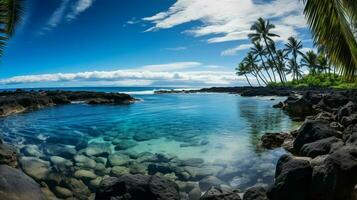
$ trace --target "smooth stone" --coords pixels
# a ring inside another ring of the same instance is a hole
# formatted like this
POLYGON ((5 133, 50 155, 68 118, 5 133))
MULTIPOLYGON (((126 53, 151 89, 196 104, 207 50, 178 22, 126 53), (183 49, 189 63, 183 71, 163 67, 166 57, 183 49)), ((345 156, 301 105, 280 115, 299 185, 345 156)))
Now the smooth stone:
POLYGON ((90 181, 89 184, 90 187, 96 189, 100 186, 100 184, 103 179, 102 177, 97 177, 97 178, 90 181))
POLYGON ((214 186, 218 187, 223 184, 225 183, 216 177, 214 176, 209 176, 204 178, 199 181, 199 186, 201 189, 201 190, 205 191, 209 189, 210 187, 214 186))
POLYGON ((200 166, 204 163, 204 160, 200 158, 189 158, 191 159, 186 159, 181 161, 180 165, 183 166, 199 167, 200 166))
POLYGON ((62 157, 66 159, 74 159, 72 158, 76 155, 77 151, 74 146, 64 145, 54 144, 50 144, 52 145, 47 145, 44 147, 43 148, 45 153, 51 156, 58 156, 62 157))
POLYGON ((39 184, 38 184, 32 179, 25 174, 20 170, 11 167, 6 165, 0 165, 0 199, 7 200, 46 200, 46 199, 40 188, 39 184))
POLYGON ((74 158, 76 166, 80 166, 80 167, 92 169, 96 167, 96 162, 92 159, 86 156, 82 155, 78 155, 74 156, 74 158))
POLYGON ((46 199, 47 200, 60 200, 48 187, 41 187, 41 190, 44 195, 46 199))
POLYGON ((137 145, 137 142, 130 140, 122 140, 118 141, 113 141, 113 143, 115 146, 115 150, 125 150, 133 147, 137 145))
POLYGON ((17 168, 18 167, 17 154, 16 149, 13 147, 3 143, 1 143, 0 146, 0 164, 5 164, 10 166, 13 167, 17 168))
POLYGON ((135 175, 126 174, 118 178, 108 178, 103 180, 100 187, 96 193, 96 200, 104 200, 121 199, 142 200, 146 199, 159 200, 179 200, 180 196, 179 195, 178 186, 173 182, 165 178, 157 176, 150 176, 137 174, 135 175))
POLYGON ((65 186, 73 192, 73 194, 77 199, 82 200, 87 200, 91 193, 87 186, 80 180, 74 178, 70 178, 65 181, 64 186, 65 186))
POLYGON ((114 166, 113 168, 112 166, 111 173, 113 176, 117 176, 119 177, 123 175, 131 173, 130 172, 130 171, 127 167, 119 166, 114 166))
POLYGON ((77 170, 76 172, 75 170, 74 176, 79 179, 81 179, 85 181, 87 181, 97 178, 97 175, 91 171, 85 170, 77 170))
POLYGON ((71 192, 69 189, 62 187, 58 186, 57 185, 54 189, 55 194, 59 197, 62 198, 68 198, 73 196, 72 190, 71 192))
POLYGON ((71 161, 58 156, 51 156, 50 159, 51 163, 58 169, 61 171, 67 171, 65 170, 73 166, 73 162, 71 161))
POLYGON ((109 144, 107 143, 92 143, 88 145, 88 146, 84 151, 86 155, 91 156, 101 156, 106 157, 111 154, 111 150, 109 144))
POLYGON ((119 166, 128 164, 130 161, 130 160, 129 156, 116 152, 117 153, 112 154, 108 157, 109 163, 113 166, 119 166))
POLYGON ((146 133, 142 134, 137 134, 133 136, 133 139, 139 142, 144 141, 150 140, 154 138, 152 134, 149 134, 146 133))
POLYGON ((192 189, 188 194, 189 200, 199 200, 202 194, 202 193, 199 187, 196 187, 192 189))
POLYGON ((199 199, 202 200, 241 200, 241 199, 237 190, 225 189, 226 188, 212 187, 199 199))
POLYGON ((50 171, 50 164, 48 161, 44 161, 38 158, 32 157, 22 157, 20 160, 21 166, 25 173, 37 180, 45 180, 50 171))
POLYGON ((38 157, 39 158, 44 156, 44 155, 41 151, 37 145, 26 145, 25 147, 21 149, 21 152, 26 156, 34 157, 38 157))

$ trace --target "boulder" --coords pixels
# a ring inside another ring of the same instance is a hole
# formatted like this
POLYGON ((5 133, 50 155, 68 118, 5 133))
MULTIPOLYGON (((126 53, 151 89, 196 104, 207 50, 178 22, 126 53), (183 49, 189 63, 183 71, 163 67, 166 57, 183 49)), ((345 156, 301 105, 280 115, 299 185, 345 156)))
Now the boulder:
POLYGON ((0 165, 0 199, 7 200, 47 200, 43 194, 39 185, 35 181, 19 170, 6 165, 0 165))
POLYGON ((197 186, 193 188, 188 194, 189 200, 199 200, 202 194, 202 193, 199 187, 197 187, 197 186))
POLYGON ((8 145, 1 143, 0 144, 0 164, 5 164, 10 166, 13 167, 17 168, 18 166, 17 154, 15 148, 12 147, 8 145))
POLYGON ((316 157, 320 155, 328 154, 332 148, 337 148, 344 145, 343 141, 333 136, 334 137, 331 137, 323 139, 310 143, 304 144, 302 147, 300 151, 300 155, 305 156, 312 157, 312 158, 316 157))
POLYGON ((356 112, 357 106, 351 101, 348 102, 348 103, 340 108, 337 113, 337 119, 340 123, 341 122, 343 118, 352 114, 356 112))
POLYGON ((315 111, 313 110, 312 105, 309 100, 303 97, 296 100, 294 99, 289 100, 289 99, 284 102, 285 104, 284 109, 289 115, 293 117, 297 117, 302 119, 306 117, 307 116, 314 114, 315 111))
POLYGON ((50 162, 41 160, 41 159, 34 157, 23 157, 20 159, 21 167, 24 171, 27 174, 33 178, 37 180, 45 180, 50 171, 50 162))
POLYGON ((119 152, 115 152, 117 153, 112 154, 108 157, 109 163, 113 166, 118 166, 127 165, 130 161, 130 160, 129 156, 126 155, 119 152))
POLYGON ((357 147, 353 145, 347 145, 335 151, 322 160, 313 167, 312 180, 310 185, 311 199, 337 200, 348 200, 352 198, 353 191, 355 186, 357 182, 357 147))
POLYGON ((259 186, 257 187, 252 187, 246 190, 246 191, 243 196, 243 200, 269 200, 267 196, 267 190, 263 187, 259 187, 259 186))
POLYGON ((342 118, 341 123, 342 125, 348 127, 346 126, 357 124, 357 114, 351 114, 353 115, 345 116, 342 118))
POLYGON ((204 178, 199 181, 199 186, 201 189, 201 190, 205 191, 209 189, 210 187, 214 186, 218 187, 223 184, 224 184, 224 182, 216 177, 214 176, 209 176, 204 178))
POLYGON ((141 200, 145 199, 150 200, 179 200, 179 195, 178 186, 173 182, 165 178, 156 175, 152 176, 142 175, 138 174, 134 175, 127 174, 129 175, 124 175, 118 178, 112 178, 104 179, 101 184, 97 191, 95 200, 127 199, 134 200, 141 200))
POLYGON ((21 149, 21 152, 26 156, 34 157, 38 157, 39 158, 44 156, 44 154, 42 153, 37 145, 26 145, 25 147, 21 149))
POLYGON ((309 161, 305 159, 297 158, 287 155, 283 155, 279 160, 277 164, 275 176, 275 183, 270 189, 267 194, 270 200, 301 200, 308 199, 309 193, 309 189, 311 182, 312 168, 309 161))
POLYGON ((296 152, 299 152, 303 145, 309 143, 326 138, 334 136, 336 137, 340 137, 340 132, 334 129, 333 129, 329 126, 329 122, 324 120, 306 120, 297 132, 297 135, 293 144, 293 147, 296 152))
POLYGON ((233 190, 224 188, 216 187, 212 187, 199 199, 202 200, 241 200, 241 199, 237 190, 233 190))
POLYGON ((106 157, 111 154, 111 152, 110 145, 106 143, 92 143, 88 145, 88 146, 84 151, 87 156, 95 156, 106 157))
POLYGON ((96 166, 96 161, 86 156, 82 155, 75 155, 74 158, 75 161, 75 165, 86 169, 94 169, 96 166))
POLYGON ((346 142, 346 143, 350 144, 357 145, 357 124, 353 125, 350 125, 343 133, 343 137, 346 142))
POLYGON ((73 196, 72 190, 71 192, 69 189, 63 187, 57 186, 54 188, 54 191, 56 195, 57 196, 61 198, 68 198, 73 196))
POLYGON ((261 137, 262 145, 264 148, 271 149, 281 147, 285 141, 285 140, 290 139, 292 139, 292 137, 290 134, 286 133, 266 133, 261 137))
POLYGON ((77 170, 74 174, 75 177, 84 181, 89 181, 97 178, 97 175, 91 171, 87 170, 77 170))
POLYGON ((87 200, 91 193, 88 187, 80 180, 73 178, 68 178, 66 181, 65 179, 64 186, 67 188, 73 193, 74 197, 75 197, 80 200, 87 200))

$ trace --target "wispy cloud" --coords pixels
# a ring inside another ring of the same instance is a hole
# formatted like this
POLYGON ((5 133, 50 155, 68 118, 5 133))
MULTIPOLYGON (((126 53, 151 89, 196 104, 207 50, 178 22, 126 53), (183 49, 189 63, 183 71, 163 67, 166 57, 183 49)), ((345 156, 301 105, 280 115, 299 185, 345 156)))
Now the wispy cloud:
POLYGON ((127 70, 103 71, 96 71, 72 73, 65 73, 45 74, 33 75, 17 76, 5 79, 0 79, 0 84, 5 85, 39 83, 62 82, 98 82, 123 83, 135 85, 141 84, 142 85, 154 85, 157 83, 189 85, 189 84, 196 85, 228 85, 236 83, 243 80, 236 76, 233 71, 212 71, 212 65, 206 66, 198 62, 180 62, 178 63, 173 63, 143 66, 138 68, 127 70), (193 68, 200 69, 197 71, 188 71, 186 70, 193 68))
POLYGON ((66 16, 67 20, 70 21, 74 19, 80 14, 85 11, 93 5, 94 0, 78 0, 77 2, 72 8, 71 12, 69 12, 66 16))
POLYGON ((143 20, 153 23, 153 26, 146 31, 152 31, 162 29, 168 29, 186 23, 196 21, 202 22, 202 24, 193 28, 184 31, 196 37, 207 36, 207 42, 214 43, 247 39, 247 35, 250 31, 250 26, 260 17, 268 18, 277 25, 275 32, 281 36, 280 40, 284 40, 293 35, 298 35, 298 29, 306 26, 305 19, 302 13, 302 3, 295 0, 275 0, 267 2, 248 0, 177 0, 167 11, 159 13, 150 17, 143 18, 143 20))
POLYGON ((181 46, 177 47, 167 48, 165 48, 165 50, 172 51, 182 51, 187 49, 187 47, 181 46))
POLYGON ((221 53, 222 56, 232 56, 237 55, 238 52, 244 50, 250 49, 250 48, 254 46, 251 44, 244 44, 237 46, 237 47, 225 50, 222 52, 221 53))
POLYGON ((45 27, 44 26, 40 32, 40 34, 43 34, 44 31, 49 31, 58 26, 61 21, 62 21, 69 4, 69 0, 62 0, 61 4, 60 5, 53 13, 47 23, 45 27))

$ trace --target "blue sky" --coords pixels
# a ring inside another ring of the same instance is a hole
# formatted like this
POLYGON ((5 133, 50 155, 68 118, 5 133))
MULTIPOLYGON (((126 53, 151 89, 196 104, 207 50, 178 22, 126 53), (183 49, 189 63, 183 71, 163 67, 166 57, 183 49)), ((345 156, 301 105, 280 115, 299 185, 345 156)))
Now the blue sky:
POLYGON ((302 2, 295 0, 144 0, 32 0, 26 2, 25 16, 15 35, 10 41, 0 64, 0 87, 87 86, 189 86, 240 85, 245 84, 244 79, 235 76, 234 69, 250 47, 247 38, 251 24, 259 17, 269 18, 277 27, 275 32, 282 36, 276 41, 280 43, 293 35, 304 41, 305 48, 311 48, 311 41, 302 12, 302 2))

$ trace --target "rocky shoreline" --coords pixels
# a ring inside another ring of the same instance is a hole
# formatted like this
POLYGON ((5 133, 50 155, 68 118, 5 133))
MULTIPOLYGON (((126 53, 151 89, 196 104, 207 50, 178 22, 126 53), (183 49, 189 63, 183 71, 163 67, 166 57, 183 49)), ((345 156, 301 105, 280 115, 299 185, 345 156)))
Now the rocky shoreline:
POLYGON ((93 92, 79 91, 62 91, 58 90, 54 91, 33 91, 17 90, 15 91, 6 91, 0 92, 0 117, 8 116, 14 114, 38 109, 52 106, 69 104, 75 102, 83 102, 89 104, 126 104, 131 103, 135 101, 135 99, 129 95, 125 94, 115 93, 93 92))
MULTIPOLYGON (((66 140, 67 145, 57 145, 45 146, 45 151, 40 150, 36 145, 26 145, 18 150, 0 142, 0 177, 4 177, 0 182, 0 199, 22 199, 26 200, 49 199, 85 200, 90 199, 102 200, 111 199, 141 200, 145 199, 152 200, 282 200, 288 199, 295 200, 357 200, 356 186, 357 177, 357 91, 303 91, 293 92, 283 88, 277 96, 281 96, 288 91, 290 96, 286 100, 273 107, 282 109, 295 120, 304 120, 303 125, 297 130, 290 133, 270 133, 262 136, 262 146, 269 149, 284 147, 290 153, 282 156, 277 163, 275 175, 275 182, 271 187, 255 186, 244 191, 231 188, 218 178, 235 172, 225 170, 224 174, 213 174, 211 166, 206 166, 202 159, 190 159, 182 160, 173 155, 143 153, 139 155, 125 153, 121 151, 134 145, 135 141, 122 138, 116 142, 114 138, 104 138, 117 146, 114 154, 111 149, 103 143, 84 144, 80 138, 49 138, 45 141, 54 145, 61 140, 66 140), (52 155, 48 158, 44 158, 45 154, 52 155)), ((66 104, 72 101, 83 101, 90 104, 106 103, 115 104, 127 103, 135 100, 125 95, 84 93, 62 92, 49 93, 45 92, 35 98, 51 99, 46 104, 38 103, 44 100, 29 104, 17 103, 28 110, 36 109, 47 106, 66 104), (66 101, 56 101, 55 97, 62 94, 61 99, 66 101)), ((246 93, 255 96, 264 95, 271 96, 270 90, 257 89, 246 93)), ((31 98, 34 93, 19 91, 18 97, 31 98)), ((140 141, 146 139, 134 137, 134 140, 140 141)), ((225 93, 232 89, 225 88, 225 93)))

